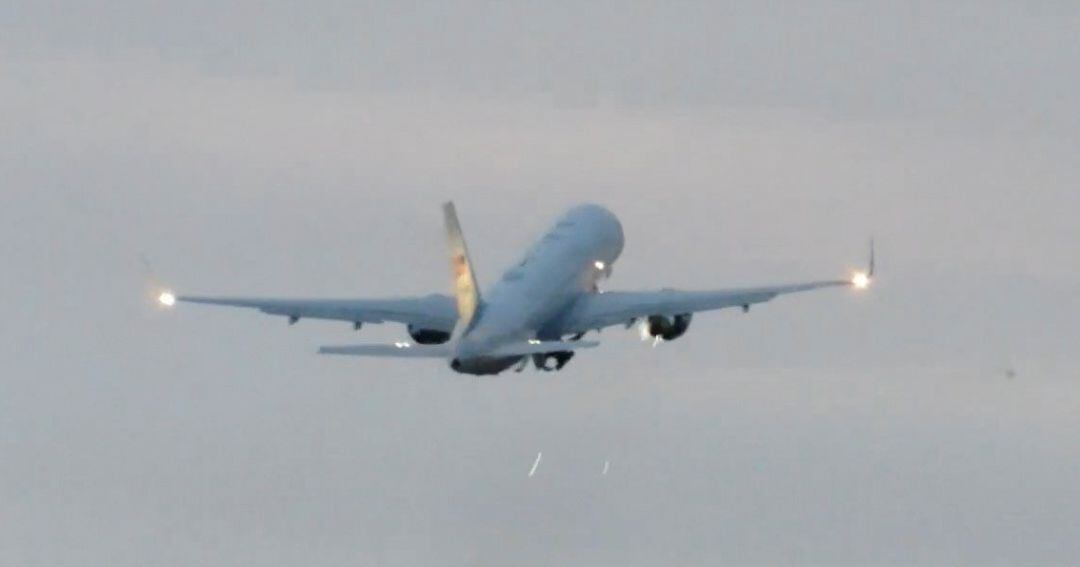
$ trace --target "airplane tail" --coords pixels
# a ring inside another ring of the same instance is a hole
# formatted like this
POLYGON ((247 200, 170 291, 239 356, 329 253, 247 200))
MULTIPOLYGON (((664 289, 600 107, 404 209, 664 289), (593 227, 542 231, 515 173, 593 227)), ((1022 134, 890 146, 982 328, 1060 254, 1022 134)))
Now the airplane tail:
POLYGON ((445 202, 443 206, 444 217, 449 248, 452 291, 455 297, 459 321, 455 334, 459 334, 463 330, 468 328, 481 304, 481 299, 478 286, 470 259, 465 241, 453 202, 445 202))

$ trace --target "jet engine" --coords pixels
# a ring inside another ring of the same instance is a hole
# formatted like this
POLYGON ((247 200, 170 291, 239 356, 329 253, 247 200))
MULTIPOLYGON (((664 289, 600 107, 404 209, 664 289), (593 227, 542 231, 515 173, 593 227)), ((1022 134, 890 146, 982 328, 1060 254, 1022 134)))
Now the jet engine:
POLYGON ((682 314, 672 317, 661 315, 653 315, 648 317, 644 325, 644 328, 648 335, 655 338, 658 337, 665 341, 669 341, 677 338, 683 335, 687 330, 690 324, 692 318, 692 314, 682 314))
POLYGON ((407 329, 409 334, 416 343, 423 345, 443 344, 450 339, 452 333, 438 330, 419 328, 408 324, 407 329))

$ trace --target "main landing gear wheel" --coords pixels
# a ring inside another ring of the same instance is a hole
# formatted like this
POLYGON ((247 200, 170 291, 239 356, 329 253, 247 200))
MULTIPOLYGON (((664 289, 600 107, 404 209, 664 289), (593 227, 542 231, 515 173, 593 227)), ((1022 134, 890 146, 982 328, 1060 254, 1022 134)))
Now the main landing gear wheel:
POLYGON ((551 353, 533 354, 533 360, 534 364, 538 370, 547 371, 557 371, 563 368, 575 354, 573 351, 560 351, 551 353), (553 366, 548 363, 553 360, 555 365, 553 366))

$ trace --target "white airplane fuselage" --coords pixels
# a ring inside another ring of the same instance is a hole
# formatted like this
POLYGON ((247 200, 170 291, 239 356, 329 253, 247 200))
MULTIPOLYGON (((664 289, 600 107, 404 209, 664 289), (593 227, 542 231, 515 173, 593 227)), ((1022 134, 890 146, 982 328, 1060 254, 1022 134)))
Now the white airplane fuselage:
POLYGON ((588 204, 571 209, 535 244, 521 261, 506 272, 483 296, 482 304, 471 322, 461 333, 451 365, 458 372, 474 374, 496 374, 520 361, 522 356, 496 357, 483 355, 502 345, 534 339, 558 340, 557 322, 581 296, 596 292, 599 280, 607 276, 624 247, 624 238, 621 224, 613 213, 598 205, 588 204))

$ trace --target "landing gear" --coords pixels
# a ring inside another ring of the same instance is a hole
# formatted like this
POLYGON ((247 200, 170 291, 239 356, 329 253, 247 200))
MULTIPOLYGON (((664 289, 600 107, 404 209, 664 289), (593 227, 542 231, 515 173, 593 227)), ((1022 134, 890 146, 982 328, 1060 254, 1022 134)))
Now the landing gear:
POLYGON ((536 368, 543 371, 557 371, 563 368, 575 354, 573 351, 557 351, 557 352, 534 354, 533 361, 536 368), (554 360, 554 366, 549 365, 550 360, 554 360))

